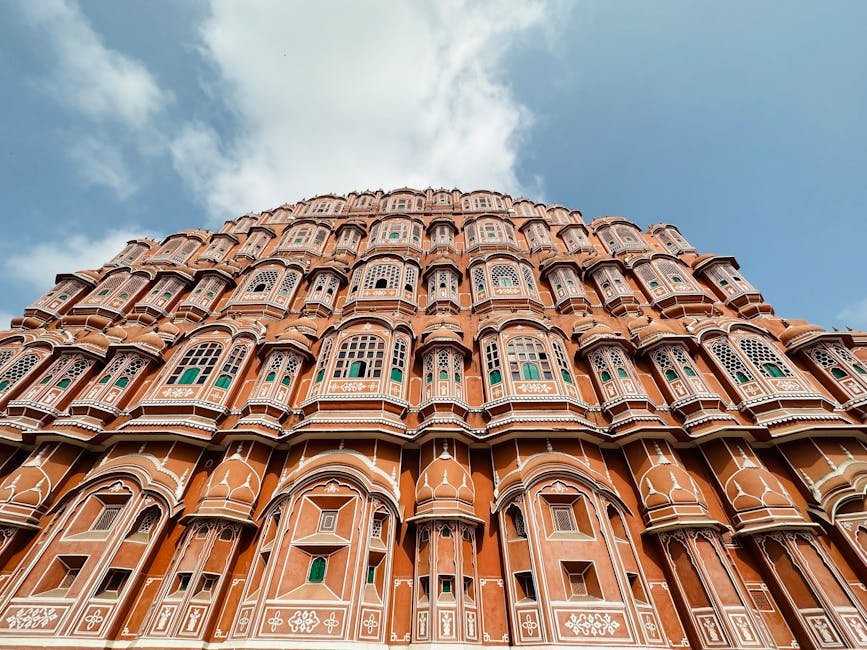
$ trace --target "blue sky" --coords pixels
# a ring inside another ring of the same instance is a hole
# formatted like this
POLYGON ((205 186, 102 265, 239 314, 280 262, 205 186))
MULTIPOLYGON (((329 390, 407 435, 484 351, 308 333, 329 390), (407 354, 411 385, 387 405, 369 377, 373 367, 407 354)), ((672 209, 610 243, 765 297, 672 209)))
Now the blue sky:
POLYGON ((581 209, 587 221, 604 214, 626 216, 643 227, 661 221, 674 222, 700 251, 732 254, 780 315, 832 326, 867 328, 867 291, 864 259, 867 240, 867 70, 867 2, 444 2, 294 3, 182 2, 120 3, 43 0, 0 3, 0 82, 4 91, 0 163, 4 234, 0 244, 0 316, 4 323, 49 286, 56 272, 98 266, 134 234, 162 235, 191 227, 214 227, 229 217, 323 192, 401 186, 491 187, 581 209))

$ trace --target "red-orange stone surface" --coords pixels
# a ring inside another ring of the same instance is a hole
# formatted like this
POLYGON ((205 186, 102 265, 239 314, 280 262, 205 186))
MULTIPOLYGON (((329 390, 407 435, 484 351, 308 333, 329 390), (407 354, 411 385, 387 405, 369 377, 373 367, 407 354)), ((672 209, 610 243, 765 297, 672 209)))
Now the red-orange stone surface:
POLYGON ((674 226, 657 224, 644 231, 622 218, 603 217, 586 224, 579 212, 490 191, 404 190, 324 196, 229 221, 218 233, 190 229, 159 241, 135 240, 99 270, 69 271, 0 338, 0 646, 70 648, 649 648, 867 648, 867 513, 867 336, 778 318, 732 257, 697 253, 674 226))

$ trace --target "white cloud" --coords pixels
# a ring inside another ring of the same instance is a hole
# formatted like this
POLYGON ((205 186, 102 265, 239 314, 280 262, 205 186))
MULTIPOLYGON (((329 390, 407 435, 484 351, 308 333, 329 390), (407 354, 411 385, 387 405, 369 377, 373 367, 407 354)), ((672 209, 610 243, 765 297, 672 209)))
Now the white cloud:
POLYGON ((867 330, 867 296, 864 299, 846 306, 837 314, 837 320, 844 325, 849 326, 855 329, 863 330, 867 330))
POLYGON ((17 252, 6 255, 3 264, 9 279, 16 280, 41 292, 53 286, 55 277, 58 273, 97 268, 109 260, 123 248, 128 240, 149 235, 137 229, 107 230, 102 236, 92 239, 80 234, 70 235, 61 240, 43 241, 28 248, 19 248, 17 252))
POLYGON ((156 81, 143 64, 105 46, 76 3, 65 0, 40 0, 36 2, 24 2, 19 5, 28 22, 45 32, 40 42, 52 48, 56 57, 56 66, 44 84, 60 103, 66 104, 94 120, 113 120, 133 129, 146 127, 155 114, 171 100, 171 95, 160 89, 156 81))
POLYGON ((67 152, 70 159, 74 164, 77 172, 86 184, 104 186, 112 190, 120 200, 128 198, 137 191, 138 185, 133 179, 133 175, 129 170, 120 149, 109 141, 97 136, 90 136, 82 139, 71 147, 67 152))
POLYGON ((543 41, 553 10, 544 0, 529 2, 412 2, 374 3, 276 2, 240 3, 229 0, 213 0, 211 14, 202 27, 202 54, 213 62, 220 75, 220 93, 241 123, 238 136, 223 141, 211 127, 195 122, 182 128, 171 148, 175 168, 214 215, 220 217, 273 206, 304 195, 369 187, 428 186, 491 187, 513 192, 521 189, 515 173, 519 147, 533 118, 503 79, 504 57, 520 39, 536 34, 543 41))

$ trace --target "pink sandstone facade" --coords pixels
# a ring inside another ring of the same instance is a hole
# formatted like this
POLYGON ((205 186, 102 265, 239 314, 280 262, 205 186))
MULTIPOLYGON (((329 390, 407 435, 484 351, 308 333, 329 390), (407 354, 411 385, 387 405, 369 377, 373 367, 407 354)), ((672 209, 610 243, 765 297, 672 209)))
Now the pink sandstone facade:
POLYGON ((100 269, 65 273, 0 339, 0 646, 70 648, 867 648, 867 436, 867 334, 832 331, 777 316, 729 257, 698 253, 674 226, 658 224, 643 232, 624 218, 603 217, 586 224, 579 212, 495 193, 405 189, 322 197, 231 220, 217 234, 193 229, 156 241, 134 240, 100 269))

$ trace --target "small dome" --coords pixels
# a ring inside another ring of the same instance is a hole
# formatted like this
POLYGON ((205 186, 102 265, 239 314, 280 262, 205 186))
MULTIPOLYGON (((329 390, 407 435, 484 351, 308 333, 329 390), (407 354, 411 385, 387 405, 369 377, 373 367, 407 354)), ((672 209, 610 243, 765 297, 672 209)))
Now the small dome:
POLYGON ((95 270, 83 270, 75 273, 75 275, 89 279, 95 283, 99 280, 99 272, 95 270))
POLYGON ((694 491, 691 478, 686 470, 672 463, 656 465, 646 473, 643 479, 641 488, 644 502, 649 507, 656 507, 668 504, 703 504, 702 498, 694 491))
POLYGON ((171 321, 167 321, 158 325, 153 331, 165 336, 172 338, 176 337, 181 331, 181 329, 171 321))
POLYGON ((461 323, 457 318, 446 315, 439 315, 436 321, 432 321, 426 326, 425 335, 429 332, 433 332, 439 329, 444 328, 457 331, 461 331, 461 323))
POLYGON ((130 336, 130 332, 125 327, 117 325, 109 328, 104 332, 109 338, 119 342, 126 340, 130 336))
POLYGON ((422 471, 416 485, 416 494, 417 516, 429 515, 454 516, 459 515, 472 516, 475 499, 475 492, 471 476, 467 470, 444 448, 442 453, 422 471))
POLYGON ((215 500, 230 500, 249 505, 253 504, 258 492, 258 477, 249 464, 244 461, 238 451, 223 462, 219 466, 215 471, 205 490, 202 501, 215 500))
POLYGON ((165 346, 165 342, 153 329, 139 334, 130 340, 130 342, 150 348, 158 352, 162 350, 165 346))
POLYGON ((318 334, 318 326, 316 320, 308 317, 301 317, 291 322, 291 326, 295 328, 307 336, 315 338, 318 334))
POLYGON ((25 505, 34 506, 40 505, 50 489, 50 482, 41 468, 38 464, 38 460, 34 459, 25 462, 22 466, 15 470, 4 485, 4 493, 8 502, 25 505))
POLYGON ((309 340, 296 326, 292 326, 278 333, 275 339, 275 343, 294 343, 305 349, 309 349, 309 340))
POLYGON ((597 339, 604 338, 620 338, 620 335, 607 325, 603 323, 597 323, 592 327, 583 331, 580 335, 579 340, 579 344, 583 346, 597 339))
POLYGON ((342 252, 335 255, 331 258, 336 264, 340 265, 344 273, 348 273, 349 268, 353 262, 352 258, 348 253, 342 252))
POLYGON ((718 256, 712 253, 707 253, 696 256, 692 261, 692 267, 697 268, 706 262, 718 256))
POLYGON ((817 325, 801 322, 803 323, 793 323, 787 326, 779 336, 780 341, 787 347, 796 342, 803 337, 805 337, 812 333, 824 332, 823 328, 817 325))
POLYGON ((741 469, 734 473, 726 487, 727 496, 734 507, 740 510, 748 510, 764 507, 793 507, 792 502, 782 490, 774 477, 765 469, 751 463, 743 465, 741 469))
POLYGON ((103 351, 107 349, 111 342, 107 336, 101 332, 97 331, 92 331, 79 338, 76 342, 81 345, 86 347, 95 348, 103 351))

